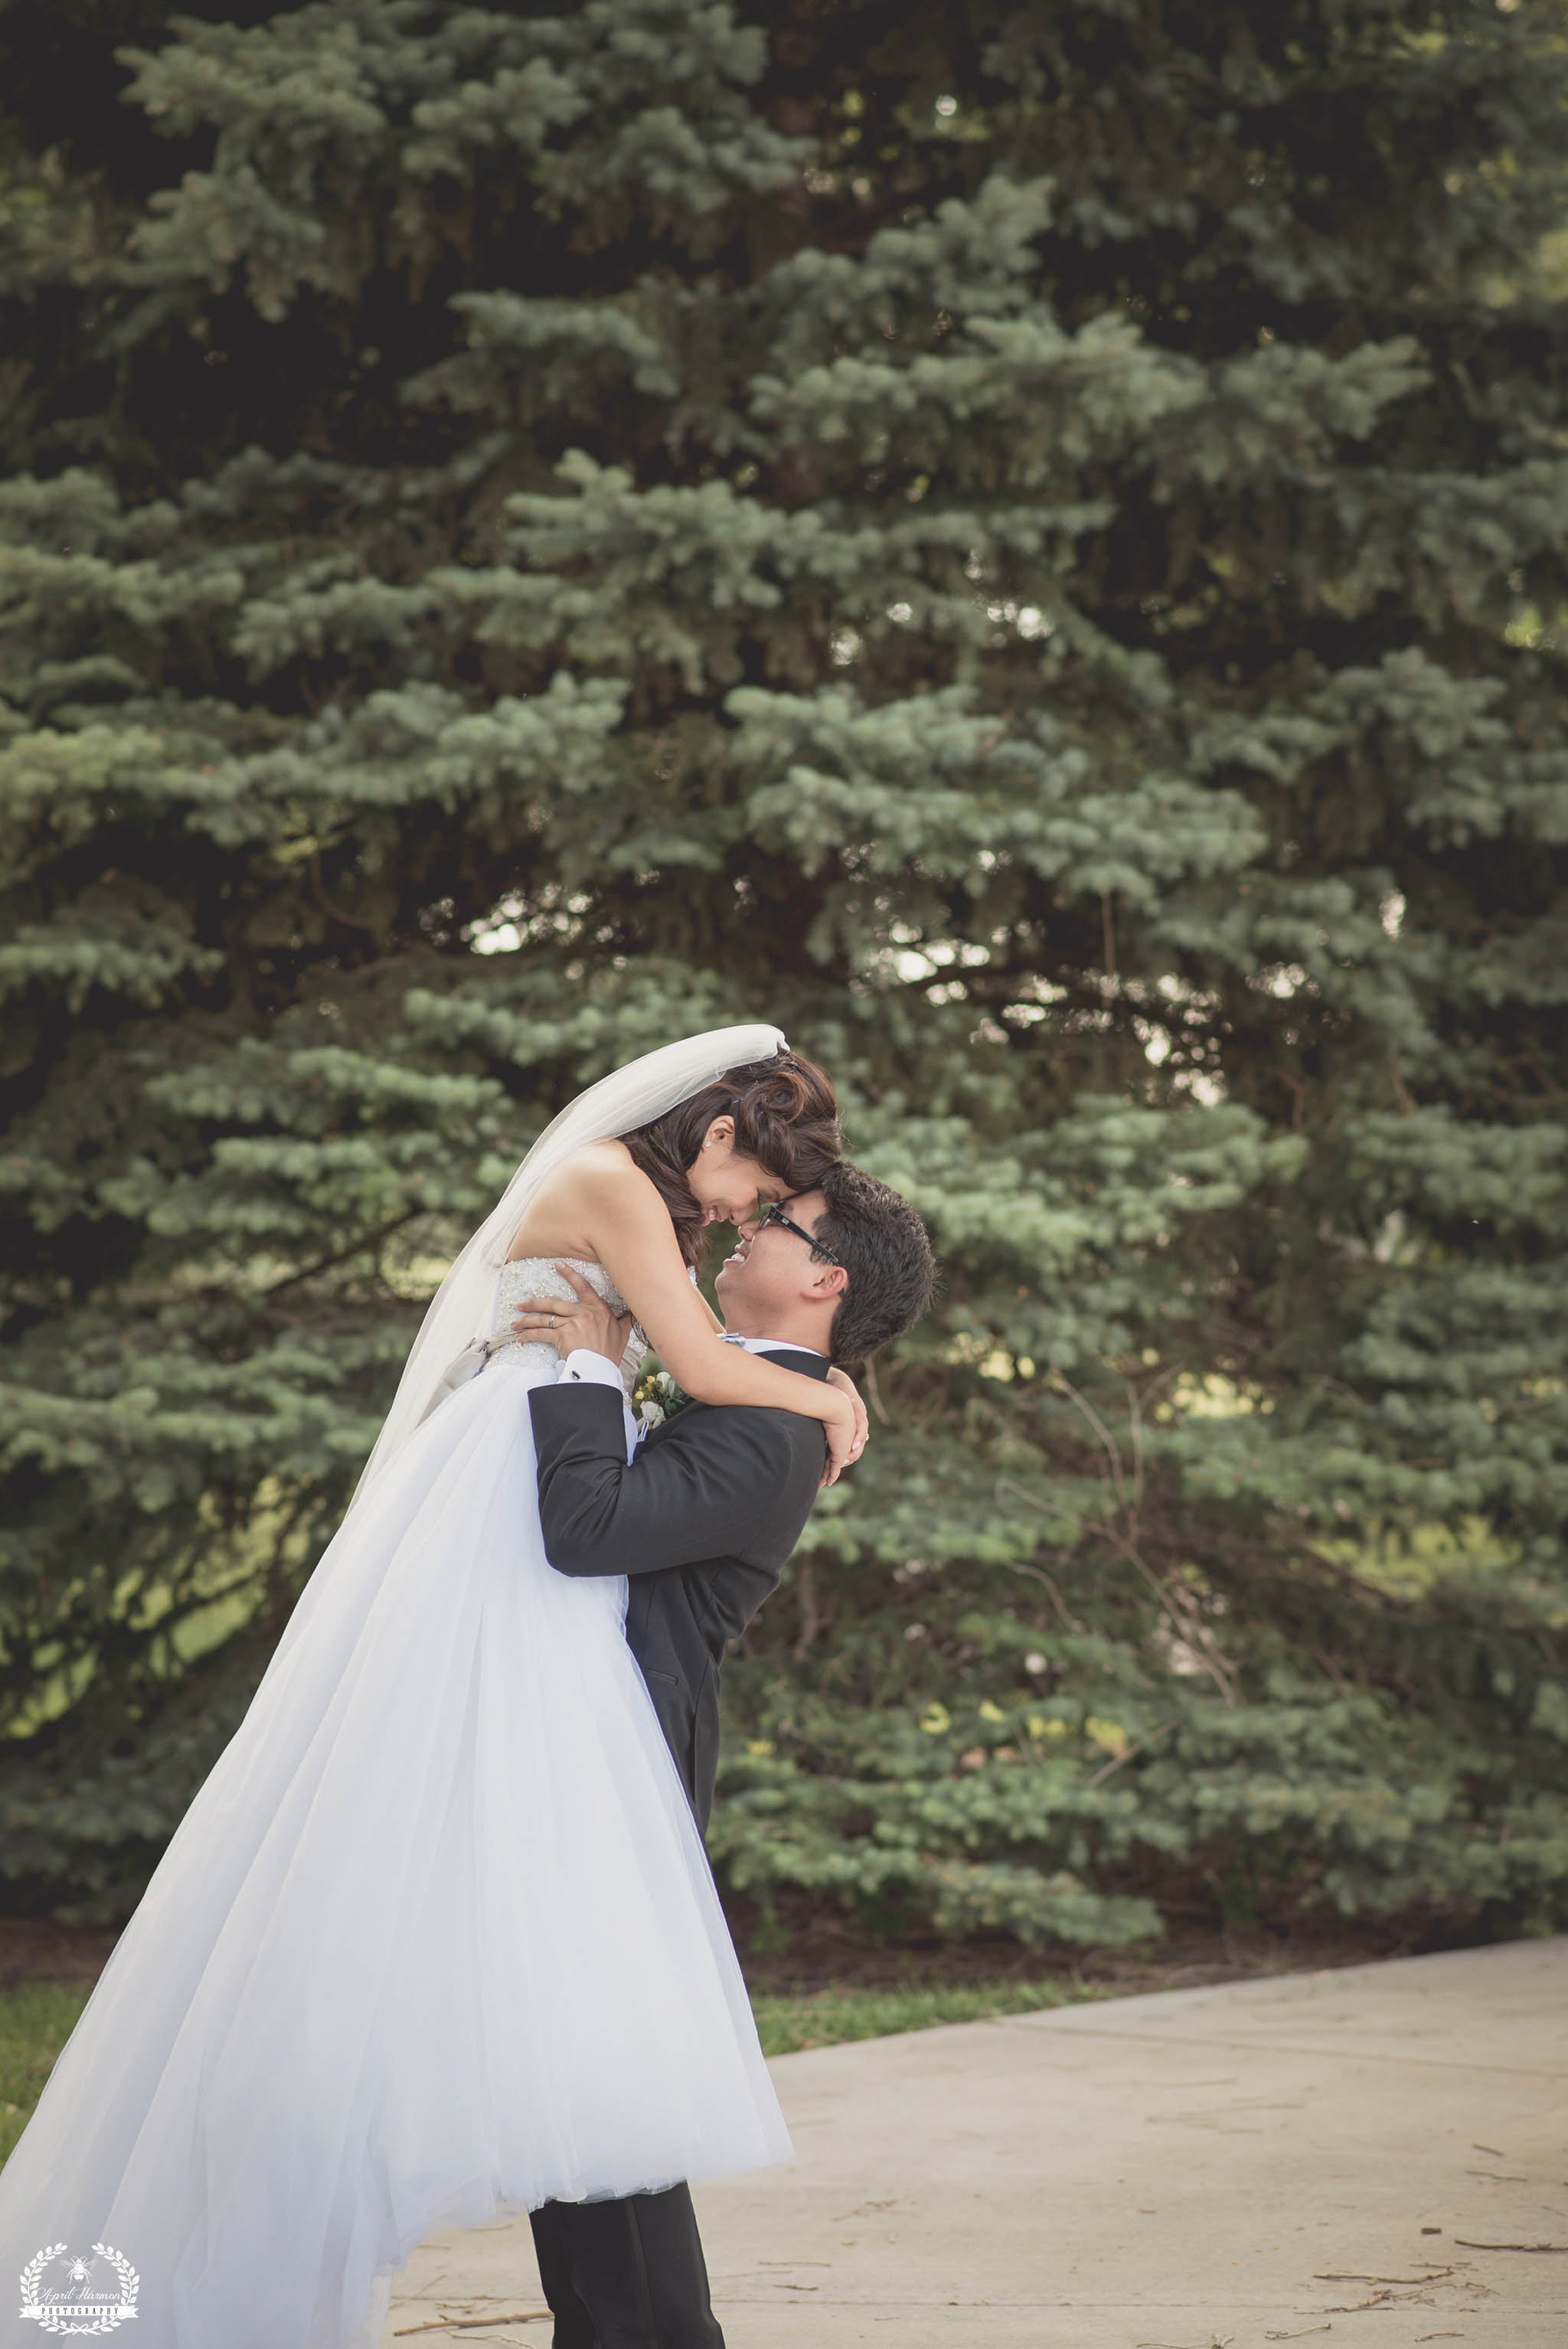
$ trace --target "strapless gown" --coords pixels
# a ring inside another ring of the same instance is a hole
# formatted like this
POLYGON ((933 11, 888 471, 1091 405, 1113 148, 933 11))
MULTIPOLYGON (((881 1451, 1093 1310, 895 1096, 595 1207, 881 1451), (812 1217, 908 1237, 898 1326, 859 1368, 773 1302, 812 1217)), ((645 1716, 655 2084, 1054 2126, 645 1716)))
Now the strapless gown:
MULTIPOLYGON (((528 1392, 561 1370, 551 1348, 510 1342, 441 1402, 337 1532, 304 1589, 244 1718, 185 1815, 102 1974, 0 2179, 0 2286, 49 2246, 112 2246, 138 2274, 138 2349, 377 2349, 395 2274, 425 2236, 563 2199, 618 2196, 781 2162, 791 2152, 701 1840, 624 1632, 626 1579, 557 1576, 542 1547, 528 1392)), ((522 1293, 570 1293, 549 1262, 523 1258, 500 1277, 496 1330, 522 1293)), ((12 2307, 0 2340, 35 2338, 12 2307)), ((595 1287, 623 1310, 601 1267, 583 1267, 595 1287)))

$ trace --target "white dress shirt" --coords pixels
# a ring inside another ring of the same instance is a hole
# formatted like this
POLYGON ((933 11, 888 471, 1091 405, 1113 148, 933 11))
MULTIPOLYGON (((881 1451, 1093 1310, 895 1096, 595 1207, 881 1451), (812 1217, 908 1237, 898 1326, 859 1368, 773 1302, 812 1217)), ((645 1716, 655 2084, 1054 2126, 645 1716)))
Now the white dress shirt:
MULTIPOLYGON (((562 1369, 561 1382, 593 1384, 615 1388, 622 1399, 628 1465, 641 1439, 648 1432, 646 1423, 634 1418, 618 1365, 602 1354, 588 1349, 575 1349, 567 1356, 562 1369)), ((782 1350, 819 1354, 820 1350, 801 1345, 795 1341, 770 1340, 721 1332, 722 1340, 753 1353, 782 1350)))

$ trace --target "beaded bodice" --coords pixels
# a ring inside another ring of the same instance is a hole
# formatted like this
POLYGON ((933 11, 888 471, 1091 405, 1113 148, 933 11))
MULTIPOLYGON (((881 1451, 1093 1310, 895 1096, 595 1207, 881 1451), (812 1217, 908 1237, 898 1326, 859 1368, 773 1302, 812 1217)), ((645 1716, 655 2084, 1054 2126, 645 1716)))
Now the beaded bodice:
MULTIPOLYGON (((495 1358, 523 1364, 534 1371, 553 1371, 558 1361, 556 1349, 545 1340, 522 1340, 511 1333, 511 1317, 522 1298, 533 1296, 561 1297, 567 1304, 576 1301, 569 1283, 556 1270, 554 1258, 527 1257, 505 1262, 500 1274, 491 1331, 495 1358)), ((603 1265, 565 1256, 559 1260, 573 1264, 616 1315, 626 1313, 628 1307, 603 1265)), ((620 1368, 629 1392, 648 1340, 634 1322, 620 1368)))

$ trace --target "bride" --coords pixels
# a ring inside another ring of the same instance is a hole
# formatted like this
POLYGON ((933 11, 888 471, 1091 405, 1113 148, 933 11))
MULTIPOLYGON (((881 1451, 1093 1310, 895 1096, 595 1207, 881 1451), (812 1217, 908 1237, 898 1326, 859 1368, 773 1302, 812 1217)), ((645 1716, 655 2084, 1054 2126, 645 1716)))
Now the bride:
POLYGON ((864 1440, 851 1394, 723 1343, 691 1270, 708 1220, 748 1220, 766 1200, 812 1187, 839 1148, 830 1086, 771 1027, 744 1025, 672 1043, 593 1085, 548 1127, 436 1294, 349 1511, 304 1587, 246 1714, 172 1837, 0 2178, 0 2276, 89 2245, 137 2273, 141 2349, 377 2349, 395 2274, 427 2235, 562 2200, 625 2196, 787 2159, 789 2147, 699 1835, 623 1630, 626 1579, 571 1580, 549 1568, 540 1532, 528 1392, 560 1371, 553 1349, 511 1338, 509 1319, 524 1295, 572 1294, 553 1259, 574 1260, 617 1312, 630 1308, 681 1386, 706 1402, 774 1405, 822 1420, 833 1474, 864 1440))

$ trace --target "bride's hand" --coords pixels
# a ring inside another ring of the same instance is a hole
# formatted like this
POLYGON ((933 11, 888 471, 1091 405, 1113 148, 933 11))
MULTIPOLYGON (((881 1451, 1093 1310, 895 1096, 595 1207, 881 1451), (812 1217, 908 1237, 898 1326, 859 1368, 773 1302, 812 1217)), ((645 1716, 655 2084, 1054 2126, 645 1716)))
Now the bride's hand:
POLYGON ((573 1265, 559 1260, 553 1268, 571 1284, 577 1296, 573 1304, 551 1297, 523 1298, 514 1311, 513 1329, 521 1341, 543 1341, 554 1346, 562 1359, 581 1349, 596 1352, 618 1365, 630 1338, 633 1315, 615 1316, 581 1273, 573 1265))
POLYGON ((845 1371, 834 1365, 827 1373, 828 1382, 832 1385, 849 1401, 855 1414, 855 1423, 847 1458, 851 1465, 862 1454, 869 1437, 869 1417, 865 1404, 857 1387, 845 1371))
POLYGON ((861 1455, 867 1439, 869 1422, 865 1407, 857 1389, 843 1371, 835 1367, 828 1372, 828 1380, 848 1402, 849 1409, 823 1423, 830 1454, 820 1482, 824 1487, 835 1484, 841 1472, 861 1455))

